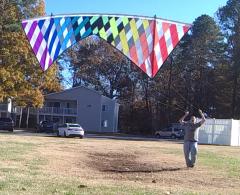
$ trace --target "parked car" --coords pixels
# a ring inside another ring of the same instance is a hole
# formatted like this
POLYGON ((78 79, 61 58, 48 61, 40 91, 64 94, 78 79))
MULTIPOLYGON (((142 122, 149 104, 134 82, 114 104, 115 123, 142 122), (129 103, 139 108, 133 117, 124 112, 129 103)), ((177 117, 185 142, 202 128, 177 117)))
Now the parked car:
POLYGON ((4 117, 0 118, 0 130, 7 130, 13 132, 14 128, 14 121, 10 118, 2 118, 4 117))
POLYGON ((57 126, 53 123, 55 122, 49 121, 41 121, 38 126, 37 128, 39 133, 40 132, 52 133, 54 132, 54 128, 57 126))
POLYGON ((174 139, 179 138, 183 138, 184 136, 184 130, 183 128, 169 127, 167 128, 165 128, 161 130, 155 132, 155 137, 160 138, 170 138, 174 139))
POLYGON ((58 127, 57 135, 59 136, 70 137, 78 137, 83 138, 84 136, 84 129, 78 124, 68 123, 67 123, 63 124, 64 125, 58 127))

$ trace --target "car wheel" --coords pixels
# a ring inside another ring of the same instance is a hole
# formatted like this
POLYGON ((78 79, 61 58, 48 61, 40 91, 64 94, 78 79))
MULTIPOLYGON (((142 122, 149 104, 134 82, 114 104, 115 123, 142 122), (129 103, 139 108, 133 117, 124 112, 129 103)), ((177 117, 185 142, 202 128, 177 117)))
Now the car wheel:
POLYGON ((172 134, 171 137, 172 139, 176 139, 176 135, 172 134))
POLYGON ((159 133, 158 135, 157 133, 156 138, 160 139, 161 137, 159 133))
POLYGON ((79 136, 80 139, 83 139, 83 136, 79 136))
POLYGON ((67 137, 65 130, 64 132, 64 137, 67 137))

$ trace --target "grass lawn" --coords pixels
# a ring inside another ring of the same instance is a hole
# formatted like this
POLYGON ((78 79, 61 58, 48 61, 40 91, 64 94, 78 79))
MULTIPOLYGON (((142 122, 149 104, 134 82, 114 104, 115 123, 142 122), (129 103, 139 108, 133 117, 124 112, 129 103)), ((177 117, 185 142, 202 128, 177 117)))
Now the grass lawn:
POLYGON ((136 195, 150 194, 240 194, 240 148, 219 146, 201 145, 199 147, 198 163, 196 168, 188 169, 185 166, 182 151, 182 144, 179 142, 157 141, 137 141, 85 138, 87 139, 69 138, 45 137, 42 136, 0 133, 0 194, 63 194, 67 195, 80 194, 107 194, 138 194, 136 195))

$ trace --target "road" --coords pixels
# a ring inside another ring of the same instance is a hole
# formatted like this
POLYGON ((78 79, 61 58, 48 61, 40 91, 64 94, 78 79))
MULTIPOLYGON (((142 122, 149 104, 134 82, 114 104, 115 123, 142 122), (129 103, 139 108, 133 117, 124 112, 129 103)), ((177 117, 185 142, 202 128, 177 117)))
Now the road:
MULTIPOLYGON (((120 140, 124 140, 143 141, 172 141, 182 143, 182 140, 174 139, 176 140, 170 139, 160 139, 152 137, 146 136, 131 135, 121 134, 112 134, 114 135, 108 134, 100 134, 86 133, 85 136, 85 138, 105 139, 120 140)), ((37 133, 30 131, 22 129, 18 129, 13 131, 13 133, 11 132, 0 130, 0 134, 11 134, 16 135, 31 136, 50 137, 56 137, 56 134, 50 133, 37 133)))

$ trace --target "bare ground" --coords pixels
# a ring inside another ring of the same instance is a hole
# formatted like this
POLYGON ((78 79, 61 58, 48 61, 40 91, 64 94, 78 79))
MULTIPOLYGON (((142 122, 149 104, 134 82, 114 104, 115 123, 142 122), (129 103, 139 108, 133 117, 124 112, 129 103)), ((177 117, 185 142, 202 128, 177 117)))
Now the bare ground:
MULTIPOLYGON (((25 155, 26 159, 38 156, 46 160, 47 163, 40 165, 44 174, 49 175, 54 178, 74 178, 79 179, 87 185, 123 185, 158 189, 162 192, 177 194, 182 194, 186 192, 191 192, 203 194, 240 194, 240 177, 229 177, 227 170, 218 170, 199 162, 195 168, 189 169, 185 167, 184 159, 182 153, 182 144, 178 142, 160 141, 135 141, 121 140, 99 139, 87 138, 82 140, 75 138, 62 138, 34 136, 8 135, 1 135, 0 141, 16 142, 20 143, 25 142, 36 144, 36 148, 25 155)), ((200 145, 199 152, 204 151, 208 151, 225 156, 233 156, 240 159, 240 148, 217 146, 212 146, 200 145)), ((10 165, 13 166, 21 166, 19 165, 10 165)))

